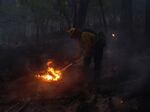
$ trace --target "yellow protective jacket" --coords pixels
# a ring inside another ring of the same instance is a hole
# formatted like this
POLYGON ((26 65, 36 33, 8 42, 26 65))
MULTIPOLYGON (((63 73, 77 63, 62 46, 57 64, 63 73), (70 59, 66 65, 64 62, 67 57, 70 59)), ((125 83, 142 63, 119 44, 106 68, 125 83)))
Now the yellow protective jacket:
POLYGON ((97 40, 96 35, 96 34, 89 32, 82 32, 80 38, 80 44, 82 48, 84 51, 83 51, 85 55, 90 53, 94 46, 97 40))
POLYGON ((70 33, 71 38, 76 39, 78 40, 82 49, 81 53, 82 51, 82 53, 79 54, 81 55, 85 55, 83 56, 87 55, 85 56, 89 55, 89 54, 92 50, 97 40, 97 38, 96 34, 89 31, 81 31, 75 28, 70 28, 72 29, 68 30, 69 35, 70 33))

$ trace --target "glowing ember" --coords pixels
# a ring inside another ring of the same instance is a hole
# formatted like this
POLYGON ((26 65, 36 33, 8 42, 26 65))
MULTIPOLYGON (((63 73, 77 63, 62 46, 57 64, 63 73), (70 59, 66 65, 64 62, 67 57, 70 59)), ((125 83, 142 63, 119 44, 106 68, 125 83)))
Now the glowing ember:
POLYGON ((47 67, 46 71, 41 73, 37 75, 36 74, 36 78, 46 81, 49 81, 47 82, 52 81, 57 81, 61 79, 62 77, 62 72, 63 72, 69 68, 69 67, 73 65, 72 63, 71 63, 60 70, 55 69, 52 61, 48 61, 47 63, 47 67))
POLYGON ((113 40, 117 40, 118 36, 118 34, 114 32, 112 34, 112 38, 113 40))
POLYGON ((52 80, 53 77, 51 75, 47 74, 48 75, 37 75, 38 78, 42 78, 42 79, 46 80, 50 81, 48 80, 52 80))
POLYGON ((115 37, 115 35, 116 34, 112 33, 112 37, 115 37))

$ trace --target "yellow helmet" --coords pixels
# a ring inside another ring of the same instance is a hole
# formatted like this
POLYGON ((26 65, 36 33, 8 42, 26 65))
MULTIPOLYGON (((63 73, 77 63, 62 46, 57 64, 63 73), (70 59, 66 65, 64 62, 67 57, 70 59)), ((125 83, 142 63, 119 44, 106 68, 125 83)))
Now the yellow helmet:
POLYGON ((67 31, 68 33, 73 34, 75 32, 76 28, 73 27, 71 28, 67 31))

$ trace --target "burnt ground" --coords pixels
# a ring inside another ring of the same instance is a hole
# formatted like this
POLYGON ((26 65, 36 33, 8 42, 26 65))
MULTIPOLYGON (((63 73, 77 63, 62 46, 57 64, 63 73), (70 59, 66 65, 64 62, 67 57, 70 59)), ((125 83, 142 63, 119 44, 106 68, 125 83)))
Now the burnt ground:
MULTIPOLYGON (((103 68, 100 74, 100 78, 97 78, 98 82, 93 81, 94 72, 91 65, 91 68, 85 71, 82 66, 82 64, 75 65, 73 66, 63 73, 63 79, 55 83, 51 83, 45 82, 38 80, 33 75, 45 68, 45 64, 49 58, 50 59, 54 60, 58 67, 62 67, 67 64, 71 62, 73 56, 78 55, 73 53, 79 50, 76 43, 66 38, 61 36, 59 36, 63 38, 58 38, 47 39, 43 42, 36 43, 27 43, 27 45, 9 46, 6 47, 4 46, 1 47, 1 54, 0 58, 1 62, 0 69, 1 76, 0 97, 0 112, 50 112, 79 112, 83 111, 88 112, 141 112, 140 108, 140 100, 135 96, 131 98, 125 98, 130 96, 130 92, 132 92, 134 85, 138 85, 136 79, 134 84, 130 77, 133 72, 129 70, 127 70, 129 67, 126 66, 126 60, 118 59, 115 57, 117 52, 120 56, 127 56, 126 54, 122 53, 118 53, 114 46, 108 47, 105 51, 105 57, 103 61, 102 68, 103 68), (125 66, 127 69, 123 69, 125 66)), ((134 75, 131 76, 134 77, 134 75)))

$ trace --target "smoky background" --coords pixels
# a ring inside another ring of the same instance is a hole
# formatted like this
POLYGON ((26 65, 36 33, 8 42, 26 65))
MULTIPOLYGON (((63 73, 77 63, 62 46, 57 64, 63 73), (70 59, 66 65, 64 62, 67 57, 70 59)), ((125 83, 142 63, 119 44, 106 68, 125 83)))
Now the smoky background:
MULTIPOLYGON (((31 11, 32 7, 28 7, 29 5, 22 5, 19 1, 13 0, 0 0, 0 77, 1 83, 7 82, 9 80, 13 80, 23 75, 32 75, 32 71, 37 71, 41 69, 45 66, 47 59, 51 59, 55 60, 59 67, 60 66, 70 62, 72 59, 80 50, 76 41, 70 39, 66 31, 71 24, 70 24, 73 20, 73 15, 72 15, 74 4, 72 0, 64 4, 60 4, 59 5, 60 1, 51 1, 51 5, 46 6, 46 2, 43 2, 43 5, 49 8, 44 10, 42 6, 41 11, 31 11), (41 21, 39 20, 35 21, 35 16, 43 17, 41 21), (45 22, 41 25, 41 23, 44 17, 45 22), (49 10, 45 13, 45 10, 49 10), (69 16, 71 20, 68 19, 69 16)), ((103 6, 105 14, 105 19, 107 27, 102 17, 102 10, 98 1, 99 0, 89 1, 87 12, 84 28, 89 28, 93 30, 98 33, 102 30, 105 32, 106 37, 107 45, 105 49, 104 57, 102 65, 101 77, 107 80, 112 79, 114 84, 119 85, 118 87, 119 93, 127 95, 134 94, 135 90, 139 92, 144 91, 143 89, 148 89, 149 81, 149 68, 150 60, 149 37, 149 33, 146 29, 148 28, 148 23, 147 19, 149 14, 149 9, 147 8, 148 0, 126 0, 126 2, 123 0, 107 0, 103 1, 103 6), (112 34, 115 31, 117 39, 113 41, 112 34), (107 29, 107 32, 104 30, 107 29)), ((38 4, 35 10, 39 8, 38 4)))

